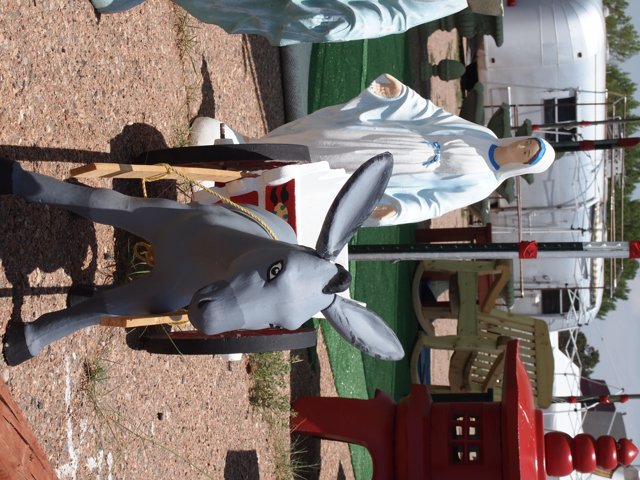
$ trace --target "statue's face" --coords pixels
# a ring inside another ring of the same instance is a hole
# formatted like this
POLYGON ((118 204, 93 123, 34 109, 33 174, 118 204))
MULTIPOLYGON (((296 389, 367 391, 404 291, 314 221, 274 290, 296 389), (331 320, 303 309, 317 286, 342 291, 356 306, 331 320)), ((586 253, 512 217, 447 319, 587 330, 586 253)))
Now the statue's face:
POLYGON ((526 138, 514 142, 506 146, 497 147, 503 149, 504 155, 503 163, 510 163, 527 164, 535 158, 540 149, 540 145, 538 141, 533 138, 526 138))
MULTIPOLYGON (((319 257, 313 249, 274 242, 272 247, 251 251, 239 257, 229 266, 226 279, 204 286, 193 295, 189 309, 190 322, 199 330, 207 334, 215 334, 236 329, 260 329, 275 325, 294 330, 318 312, 328 307, 334 301, 335 293, 326 292, 325 288, 340 272, 335 264, 319 257)), ((348 283, 344 283, 344 289, 348 288, 348 283)))

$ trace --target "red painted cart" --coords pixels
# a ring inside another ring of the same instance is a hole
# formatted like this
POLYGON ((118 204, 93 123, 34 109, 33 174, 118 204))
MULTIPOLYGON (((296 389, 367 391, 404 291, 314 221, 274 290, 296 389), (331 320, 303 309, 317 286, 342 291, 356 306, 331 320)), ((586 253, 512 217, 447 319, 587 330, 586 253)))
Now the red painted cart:
POLYGON ((503 395, 500 402, 487 401, 478 397, 476 401, 458 401, 434 402, 424 385, 412 385, 410 394, 396 404, 385 394, 378 392, 372 400, 313 397, 303 397, 292 403, 297 415, 290 420, 293 431, 329 439, 360 444, 368 448, 373 459, 374 479, 421 480, 543 480, 550 476, 566 476, 574 470, 586 473, 594 471, 597 466, 611 470, 619 464, 629 465, 637 455, 638 449, 627 439, 616 441, 610 435, 597 438, 582 433, 573 438, 562 432, 544 433, 542 411, 535 409, 531 385, 524 366, 518 354, 518 341, 512 341, 507 346, 505 364, 503 395))

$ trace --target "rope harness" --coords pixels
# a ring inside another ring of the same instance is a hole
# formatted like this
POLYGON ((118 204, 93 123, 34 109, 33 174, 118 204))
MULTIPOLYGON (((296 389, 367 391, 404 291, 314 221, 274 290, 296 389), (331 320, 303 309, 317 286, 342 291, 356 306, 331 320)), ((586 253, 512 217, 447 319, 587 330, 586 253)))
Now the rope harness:
MULTIPOLYGON (((156 165, 164 167, 166 171, 157 175, 142 179, 142 184, 143 196, 147 199, 147 184, 164 179, 168 174, 173 174, 192 185, 198 187, 244 214, 263 228, 266 232, 273 240, 277 240, 277 237, 272 229, 268 226, 266 222, 253 212, 246 208, 234 202, 225 196, 207 187, 200 182, 189 177, 177 169, 166 163, 161 163, 156 165)), ((135 258, 145 263, 151 267, 155 265, 155 260, 152 247, 148 242, 140 241, 135 244, 133 254, 135 258)))

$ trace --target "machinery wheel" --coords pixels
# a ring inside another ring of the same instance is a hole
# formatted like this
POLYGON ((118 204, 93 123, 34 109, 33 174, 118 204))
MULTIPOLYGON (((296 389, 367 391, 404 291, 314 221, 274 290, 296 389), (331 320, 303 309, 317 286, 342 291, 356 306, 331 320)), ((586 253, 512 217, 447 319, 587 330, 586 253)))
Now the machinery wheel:
POLYGON ((301 349, 315 346, 317 339, 316 329, 311 328, 302 328, 292 331, 279 328, 273 328, 258 330, 239 330, 211 336, 205 335, 197 331, 183 331, 167 332, 166 330, 154 328, 146 330, 138 339, 137 348, 151 353, 193 355, 208 355, 238 353, 253 353, 301 349))
POLYGON ((308 146, 292 144, 266 144, 240 144, 192 146, 157 150, 146 152, 139 156, 135 163, 150 164, 165 163, 171 165, 197 165, 215 167, 223 167, 247 170, 281 166, 290 163, 305 163, 310 161, 308 146))

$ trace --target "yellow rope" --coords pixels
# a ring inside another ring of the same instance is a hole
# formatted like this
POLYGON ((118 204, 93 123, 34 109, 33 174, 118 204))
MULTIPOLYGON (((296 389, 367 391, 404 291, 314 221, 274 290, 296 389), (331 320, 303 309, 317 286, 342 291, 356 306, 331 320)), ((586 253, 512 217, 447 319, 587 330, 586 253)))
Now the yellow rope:
POLYGON ((133 254, 134 258, 146 264, 152 268, 155 266, 155 259, 152 247, 148 242, 140 241, 134 244, 133 250, 133 254))
MULTIPOLYGON (((144 198, 148 198, 146 184, 163 179, 172 172, 192 185, 196 185, 222 201, 236 208, 247 215, 257 223, 275 240, 278 240, 272 229, 258 216, 246 208, 232 201, 226 197, 214 191, 195 180, 190 178, 166 163, 162 163, 157 165, 165 167, 166 171, 151 177, 141 179, 144 198)), ((135 258, 145 263, 151 267, 155 266, 155 259, 152 247, 148 242, 141 241, 134 244, 133 254, 135 258)))
MULTIPOLYGON (((186 319, 174 321, 172 319, 169 324, 173 326, 179 326, 188 324, 190 322, 188 318, 186 319)), ((166 316, 170 317, 174 315, 183 315, 188 314, 188 309, 183 308, 170 313, 166 316)))
MULTIPOLYGON (((146 199, 148 197, 146 185, 149 183, 160 180, 166 177, 170 172, 171 171, 167 169, 165 172, 158 174, 157 175, 145 178, 142 178, 142 183, 143 195, 146 199)), ((165 164, 160 164, 163 165, 165 164)))
POLYGON ((228 198, 221 194, 212 190, 196 180, 190 178, 178 170, 165 163, 161 163, 157 166, 163 166, 166 170, 166 172, 150 177, 142 179, 143 191, 144 196, 147 197, 146 183, 160 180, 166 177, 168 174, 173 173, 189 183, 191 185, 195 185, 212 195, 216 197, 224 203, 228 204, 239 210, 259 224, 269 235, 272 239, 277 240, 277 237, 271 228, 257 215, 246 208, 232 201, 228 198))

